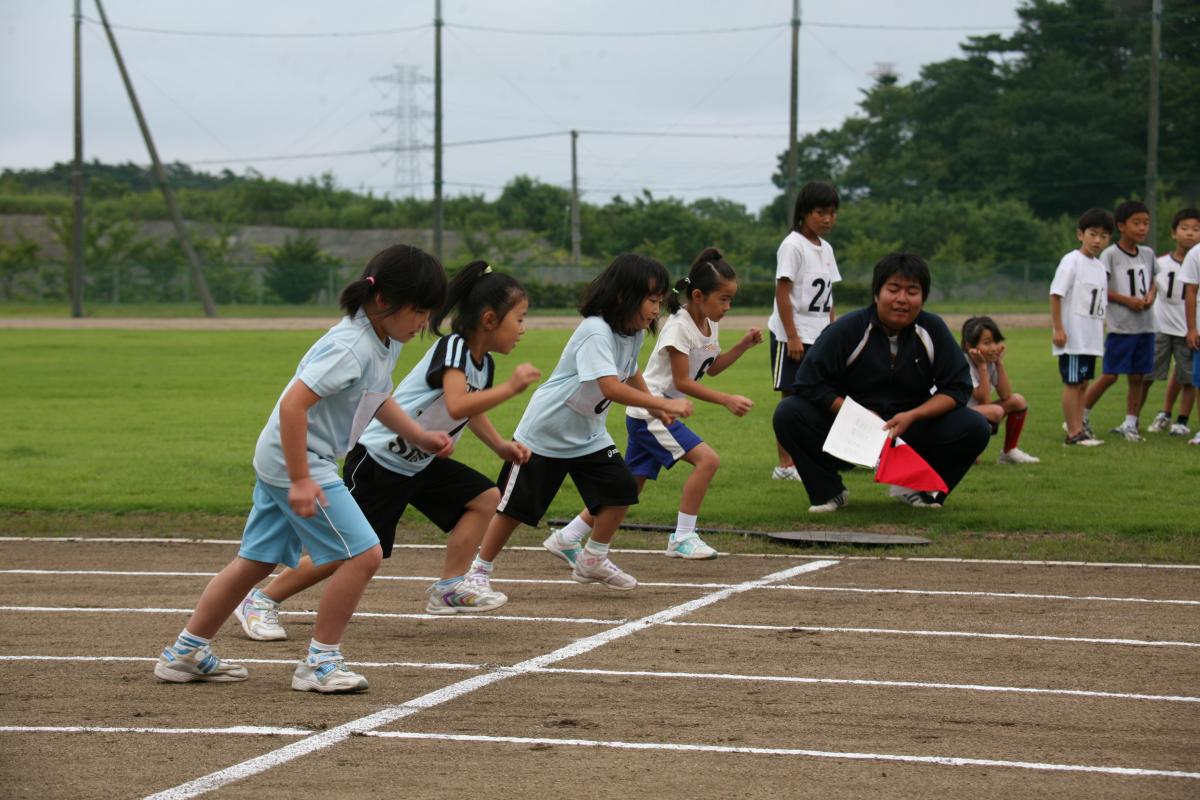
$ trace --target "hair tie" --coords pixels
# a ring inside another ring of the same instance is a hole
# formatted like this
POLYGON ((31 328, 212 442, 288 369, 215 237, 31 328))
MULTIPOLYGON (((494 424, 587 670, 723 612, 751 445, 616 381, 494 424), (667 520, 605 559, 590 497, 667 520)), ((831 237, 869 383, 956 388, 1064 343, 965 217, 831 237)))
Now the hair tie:
POLYGON ((490 265, 488 265, 482 270, 481 274, 483 275, 490 274, 492 273, 492 269, 490 265))
POLYGON ((678 288, 672 287, 671 291, 672 293, 673 294, 678 295, 679 291, 678 288))
POLYGON ((683 281, 689 285, 691 284, 690 277, 684 276, 683 281))
POLYGON ((367 275, 366 280, 371 286, 375 286, 375 280, 374 276, 368 276, 367 275))

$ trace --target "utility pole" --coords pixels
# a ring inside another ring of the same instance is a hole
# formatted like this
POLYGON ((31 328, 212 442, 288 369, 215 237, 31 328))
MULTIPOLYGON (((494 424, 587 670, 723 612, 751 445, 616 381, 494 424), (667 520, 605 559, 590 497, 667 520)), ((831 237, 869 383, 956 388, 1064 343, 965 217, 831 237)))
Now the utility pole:
POLYGON ((798 94, 799 34, 801 25, 800 12, 800 0, 793 0, 793 11, 791 23, 791 57, 789 141, 785 181, 786 203, 785 213, 790 225, 792 210, 795 204, 797 191, 797 182, 798 156, 797 152, 798 94))
POLYGON ((434 255, 440 260, 443 256, 443 234, 444 222, 443 189, 442 84, 441 38, 443 23, 441 12, 441 0, 435 0, 435 17, 434 21, 435 39, 434 55, 435 59, 434 72, 435 91, 434 96, 434 154, 433 245, 434 255))
POLYGON ((70 285, 72 317, 83 317, 84 231, 82 108, 81 59, 81 0, 74 0, 74 159, 72 173, 73 211, 73 234, 71 244, 72 263, 70 285))
POLYGON ((155 176, 158 181, 182 248, 189 262, 197 294, 203 305, 205 315, 209 317, 217 316, 216 308, 208 288, 196 254, 191 244, 159 157, 113 33, 100 0, 95 0, 98 11, 139 126, 150 156, 155 176))
POLYGON ((571 264, 577 268, 581 262, 581 238, 580 215, 577 164, 577 148, 578 130, 570 130, 571 138, 571 205, 570 209, 571 241, 571 264))
POLYGON ((1149 112, 1147 142, 1147 164, 1145 194, 1145 201, 1149 211, 1151 223, 1146 244, 1157 252, 1155 231, 1158 225, 1157 208, 1158 154, 1159 126, 1159 62, 1161 43, 1162 0, 1153 0, 1152 9, 1152 27, 1150 57, 1149 112))

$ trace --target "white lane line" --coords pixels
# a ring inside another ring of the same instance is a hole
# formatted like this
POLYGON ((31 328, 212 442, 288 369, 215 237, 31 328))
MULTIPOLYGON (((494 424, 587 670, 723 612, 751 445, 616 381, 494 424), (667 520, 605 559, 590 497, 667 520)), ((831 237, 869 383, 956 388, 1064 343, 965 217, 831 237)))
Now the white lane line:
MULTIPOLYGON (((1002 693, 1179 703, 1200 703, 1200 696, 1164 695, 1085 690, 897 680, 836 678, 643 670, 618 670, 594 668, 547 668, 531 669, 529 673, 670 679, 865 687, 955 690, 991 693, 1002 693)), ((498 668, 496 664, 475 664, 432 662, 394 662, 346 661, 349 666, 359 668, 396 668, 447 671, 479 671, 498 668)), ((152 663, 158 660, 153 657, 0 655, 0 662, 152 663)), ((292 666, 296 659, 272 659, 229 657, 229 661, 244 664, 292 666)))
POLYGON ((837 564, 837 560, 825 560, 801 565, 707 595, 578 640, 566 646, 506 668, 499 669, 452 684, 444 688, 352 721, 265 754, 150 796, 151 800, 178 800, 194 797, 339 743, 353 735, 368 732, 423 710, 437 706, 500 681, 582 655, 611 642, 690 613, 737 594, 837 564))
MULTIPOLYGON (((721 555, 736 558, 808 560, 821 560, 832 557, 840 561, 874 561, 965 564, 978 564, 1152 569, 1179 570, 1200 570, 1200 564, 1160 564, 1129 562, 1101 562, 1045 560, 978 559, 943 557, 816 555, 744 553, 723 553, 721 555)), ((6 536, 0 538, 0 542, 128 543, 240 545, 240 539, 200 539, 181 537, 90 537, 82 536, 32 537, 6 536)), ((444 544, 396 544, 394 549, 429 550, 444 550, 444 544)), ((661 554, 661 550, 613 548, 612 552, 634 554, 661 554)), ((506 546, 505 551, 546 552, 541 546, 506 546)))
POLYGON ((1142 640, 1138 639, 1083 637, 954 631, 818 626, 684 622, 667 622, 663 625, 686 627, 720 628, 746 630, 779 631, 828 633, 876 634, 939 637, 959 637, 1010 640, 1023 640, 1112 645, 1132 645, 1139 646, 1200 648, 1200 642, 1142 640))
MULTIPOLYGON (((1200 600, 1085 595, 1045 594, 1018 592, 1004 592, 827 586, 799 585, 772 585, 763 589, 774 591, 792 591, 867 594, 888 594, 1006 599, 1100 602, 1200 606, 1200 600)), ((76 576, 87 575, 129 577, 186 577, 211 578, 216 572, 38 569, 26 568, 22 569, 0 569, 0 574, 43 576, 76 576)), ((734 585, 726 582, 638 582, 641 587, 698 589, 725 588, 734 585)), ((493 578, 491 583, 521 585, 576 585, 572 580, 493 578)), ((428 583, 439 580, 436 576, 400 576, 376 575, 371 580, 428 583)))
POLYGON ((1156 777, 1200 779, 1200 772, 1092 765, 1052 763, 940 756, 929 756, 831 751, 789 748, 745 747, 714 745, 612 741, 535 737, 516 737, 393 731, 371 731, 364 734, 372 737, 411 740, 562 746, 648 751, 697 752, 728 754, 747 754, 777 756, 794 756, 825 759, 879 761, 952 766, 968 766, 1066 772, 1076 772, 1138 777, 1156 777))
POLYGON ((303 736, 311 734, 311 730, 298 728, 248 726, 237 726, 210 728, 166 728, 132 727, 58 726, 0 726, 0 733, 18 733, 22 734, 43 733, 61 734, 66 733, 125 733, 148 734, 176 734, 247 735, 270 736, 303 736))
MULTIPOLYGON (((419 613, 377 612, 364 612, 356 611, 354 616, 360 618, 402 619, 457 621, 461 622, 486 620, 497 621, 599 625, 616 625, 624 623, 626 619, 521 616, 517 615, 475 614, 434 615, 419 613)), ((64 607, 36 606, 0 606, 0 612, 61 613, 116 613, 139 614, 191 614, 194 609, 174 608, 64 607)), ((280 610, 280 616, 316 617, 316 610, 292 611, 280 610)))

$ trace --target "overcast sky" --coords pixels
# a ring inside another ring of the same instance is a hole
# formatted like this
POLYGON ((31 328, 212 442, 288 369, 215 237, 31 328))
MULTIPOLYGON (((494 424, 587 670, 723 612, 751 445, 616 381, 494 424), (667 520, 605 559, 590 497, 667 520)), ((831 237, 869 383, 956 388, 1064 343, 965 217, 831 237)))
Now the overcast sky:
MULTIPOLYGON (((657 196, 725 196, 756 210, 775 196, 769 178, 787 142, 791 0, 605 0, 596 2, 443 0, 444 140, 449 143, 579 129, 579 175, 585 199, 597 203, 649 189, 657 196), (622 136, 600 131, 653 131, 659 136, 622 136), (736 134, 738 138, 686 138, 700 134, 736 134)), ((417 108, 433 113, 433 0, 204 0, 104 0, 161 156, 210 171, 255 169, 287 180, 331 172, 340 186, 382 194, 431 196, 432 154, 424 150, 414 159, 383 153, 296 158, 401 143, 432 144, 432 116, 417 120, 415 135, 381 112, 394 111, 404 98, 398 85, 372 79, 395 73, 396 65, 417 67, 425 80, 408 90, 417 108)), ((917 76, 921 65, 957 56, 967 35, 1013 30, 1018 0, 809 0, 801 5, 799 130, 835 127, 851 113, 880 63, 891 64, 904 82, 917 76)), ((72 0, 5 0, 0 32, 0 167, 43 167, 72 158, 72 0)), ((85 20, 83 32, 85 158, 149 163, 101 26, 85 20)), ((570 185, 570 143, 566 134, 546 138, 446 148, 444 168, 447 195, 476 191, 494 197, 507 180, 521 172, 553 184, 570 185)), ((99 19, 93 0, 83 0, 84 17, 99 19)))

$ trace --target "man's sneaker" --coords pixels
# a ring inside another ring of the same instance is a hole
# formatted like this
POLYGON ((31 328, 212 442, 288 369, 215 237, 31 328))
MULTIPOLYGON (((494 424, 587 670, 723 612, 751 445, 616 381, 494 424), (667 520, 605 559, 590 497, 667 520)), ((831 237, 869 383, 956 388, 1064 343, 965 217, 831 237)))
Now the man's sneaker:
POLYGON ((808 509, 809 513, 827 513, 836 511, 848 505, 848 490, 845 490, 824 503, 811 505, 808 509))
POLYGON ((1169 430, 1169 436, 1186 436, 1191 432, 1189 427, 1182 423, 1177 422, 1172 424, 1169 430))
POLYGON ((636 579, 616 566, 606 557, 599 558, 583 554, 575 561, 571 578, 580 583, 599 583, 614 590, 627 591, 635 589, 638 585, 636 579))
POLYGON ((666 557, 679 558, 690 560, 706 560, 718 558, 718 552, 704 541, 696 534, 677 541, 673 539, 669 540, 665 552, 666 557))
POLYGON ((889 492, 891 496, 910 506, 918 508, 942 508, 942 503, 929 493, 919 491, 907 490, 902 487, 897 487, 893 486, 889 492))
POLYGON ((783 480, 802 481, 795 467, 791 466, 784 467, 776 466, 773 471, 772 479, 777 480, 783 480))
POLYGON ((319 653, 310 653, 297 665, 292 678, 292 689, 299 691, 313 691, 321 693, 349 693, 366 691, 369 687, 366 678, 346 668, 343 656, 340 651, 324 651, 319 653))
POLYGON ((271 601, 256 590, 252 590, 235 609, 234 614, 247 636, 251 639, 261 641, 285 640, 287 636, 286 632, 279 623, 278 604, 271 601))
POLYGON ((154 669, 154 674, 162 681, 180 683, 196 681, 219 682, 241 681, 248 679, 248 672, 244 666, 221 660, 212 652, 210 644, 195 648, 182 649, 175 645, 171 645, 163 650, 154 669))
POLYGON ((551 553, 564 561, 569 565, 574 566, 579 555, 583 548, 580 542, 571 542, 562 537, 560 529, 552 529, 550 534, 543 542, 543 546, 551 553))
POLYGON ((1171 425, 1170 420, 1170 416, 1165 412, 1160 411, 1155 417, 1148 428, 1148 432, 1153 433, 1160 433, 1168 430, 1171 425))
POLYGON ((1123 423, 1116 427, 1112 428, 1110 432, 1118 434, 1124 437, 1127 441, 1134 442, 1145 442, 1144 437, 1140 434, 1135 426, 1129 426, 1123 423))
POLYGON ((1077 446, 1092 447, 1104 444, 1103 440, 1097 439, 1091 436, 1084 430, 1072 436, 1067 436, 1064 441, 1064 444, 1070 446, 1077 446))
POLYGON ((470 574, 448 591, 438 591, 436 584, 427 589, 428 599, 424 613, 438 615, 448 615, 462 613, 481 613, 491 611, 504 605, 508 598, 505 594, 490 590, 490 584, 477 582, 470 574))
POLYGON ((1040 459, 1030 455, 1017 448, 1001 453, 997 460, 997 464, 1033 464, 1040 463, 1040 459))

